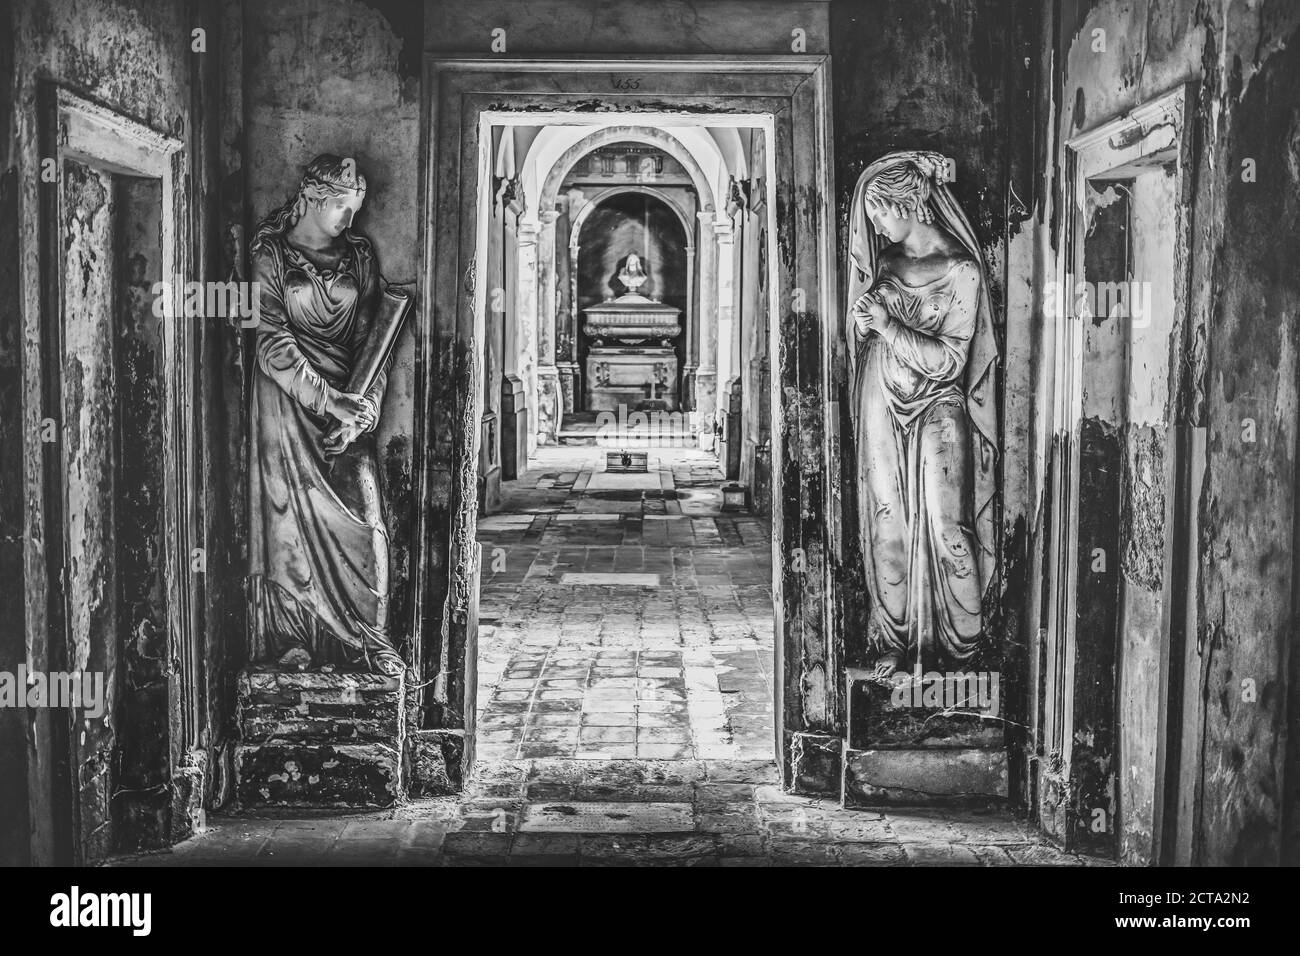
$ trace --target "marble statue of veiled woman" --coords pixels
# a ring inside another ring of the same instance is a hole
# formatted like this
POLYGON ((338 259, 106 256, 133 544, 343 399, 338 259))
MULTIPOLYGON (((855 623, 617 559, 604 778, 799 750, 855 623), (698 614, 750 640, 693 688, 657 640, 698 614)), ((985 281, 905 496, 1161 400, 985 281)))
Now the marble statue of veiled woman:
POLYGON ((253 656, 298 671, 314 666, 362 667, 388 674, 402 673, 404 664, 388 637, 389 540, 384 521, 373 433, 387 382, 382 372, 365 396, 344 389, 368 334, 380 288, 379 267, 370 241, 350 226, 364 199, 366 184, 352 161, 324 154, 308 164, 296 194, 260 224, 250 250, 260 306, 252 389, 250 485, 250 596, 253 656))
POLYGON ((983 261, 972 229, 944 182, 950 163, 935 153, 894 152, 872 163, 860 177, 853 199, 850 228, 851 275, 847 335, 852 364, 852 406, 859 463, 857 485, 860 514, 860 539, 871 602, 868 639, 876 678, 887 678, 903 665, 928 670, 970 661, 985 637, 982 609, 996 573, 994 509, 998 418, 996 404, 997 351, 983 261))

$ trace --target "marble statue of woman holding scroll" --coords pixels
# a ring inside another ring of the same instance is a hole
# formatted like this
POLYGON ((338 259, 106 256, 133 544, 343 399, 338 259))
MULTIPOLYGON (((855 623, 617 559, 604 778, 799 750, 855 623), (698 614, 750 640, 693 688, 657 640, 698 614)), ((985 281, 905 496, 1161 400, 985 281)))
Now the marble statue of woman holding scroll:
POLYGON ((846 332, 852 364, 851 400, 859 465, 857 482, 861 544, 871 605, 867 638, 877 680, 891 678, 898 669, 941 670, 970 661, 985 637, 984 606, 996 574, 994 509, 997 447, 997 351, 984 266, 973 231, 947 186, 952 164, 936 153, 893 152, 871 164, 860 177, 854 193, 850 227, 850 310, 846 332))
POLYGON ((366 181, 351 160, 323 154, 308 165, 295 196, 260 223, 250 250, 260 304, 252 389, 250 474, 250 624, 254 657, 283 669, 302 670, 313 667, 363 668, 395 676, 406 668, 388 636, 389 539, 384 521, 374 437, 386 384, 386 361, 399 320, 393 322, 394 300, 405 303, 405 297, 382 291, 377 260, 370 241, 350 226, 365 197, 366 181))

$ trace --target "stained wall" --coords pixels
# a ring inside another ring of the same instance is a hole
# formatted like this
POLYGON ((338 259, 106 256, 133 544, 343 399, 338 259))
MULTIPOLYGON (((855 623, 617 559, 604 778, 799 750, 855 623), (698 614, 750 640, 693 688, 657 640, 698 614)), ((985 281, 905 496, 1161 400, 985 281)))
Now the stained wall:
MULTIPOLYGON (((76 629, 67 642, 49 626, 51 586, 46 563, 48 543, 63 532, 50 523, 49 502, 65 490, 49 484, 58 456, 64 456, 71 475, 85 475, 104 452, 100 413, 89 407, 52 408, 42 364, 54 345, 42 297, 42 264, 48 264, 41 233, 43 187, 41 124, 51 115, 46 97, 55 84, 184 142, 187 158, 178 187, 193 201, 194 261, 206 267, 206 230, 211 221, 203 202, 209 146, 204 127, 204 104, 214 92, 214 81, 192 49, 193 31, 201 28, 215 43, 218 29, 212 8, 197 4, 160 5, 131 1, 91 3, 68 0, 33 0, 6 6, 1 58, 4 148, 0 182, 0 240, 10 251, 0 268, 0 391, 4 396, 0 434, 5 442, 3 494, 4 638, 0 642, 0 668, 13 672, 20 663, 39 670, 68 669, 87 662, 90 623, 72 615, 76 629), (46 417, 56 419, 57 441, 41 441, 41 424, 46 417)), ((74 834, 68 825, 67 780, 98 787, 94 760, 69 767, 70 749, 51 710, 5 710, 0 716, 1 802, 6 839, 0 840, 5 861, 45 863, 72 858, 74 834)), ((91 596, 110 587, 107 579, 95 576, 107 566, 105 556, 92 553, 99 545, 92 536, 69 539, 70 559, 92 577, 82 590, 74 576, 68 604, 90 614, 106 607, 91 596)), ((65 396, 92 395, 104 377, 87 363, 64 368, 65 396)), ((100 830, 106 799, 86 802, 83 835, 100 830)), ((193 638, 201 651, 220 641, 199 620, 193 638)), ((196 728, 192 739, 180 742, 181 749, 201 749, 209 728, 196 728)), ((106 683, 118 679, 117 664, 109 659, 106 683)), ((202 511, 193 520, 220 536, 202 511)), ((207 706, 208 687, 191 688, 207 706)), ((214 393, 201 390, 199 402, 205 407, 214 393)), ((212 475, 194 475, 200 485, 212 475)), ((189 822, 176 820, 183 833, 189 822)))
MULTIPOLYGON (((1115 708, 1129 731, 1106 757, 1118 811, 1117 852, 1128 862, 1149 862, 1163 837, 1168 861, 1220 865, 1294 862, 1300 849, 1297 818, 1297 683, 1295 612, 1297 326, 1300 286, 1294 264, 1299 239, 1294 212, 1300 176, 1298 9, 1289 3, 1207 6, 1181 0, 1066 4, 1044 28, 1036 124, 1040 130, 1035 156, 1036 282, 1047 275, 1060 238, 1063 143, 1187 82, 1189 86, 1192 157, 1183 195, 1136 197, 1135 222, 1166 216, 1173 201, 1186 204, 1192 223, 1189 240, 1173 252, 1188 265, 1184 307, 1176 316, 1170 355, 1152 355, 1138 334, 1131 343, 1133 388, 1127 400, 1136 413, 1114 433, 1125 463, 1120 478, 1124 520, 1120 581, 1124 616, 1114 651, 1119 677, 1115 708), (1207 453, 1189 465, 1202 474, 1202 494, 1193 504, 1198 531, 1191 560, 1175 555, 1191 572, 1193 617, 1184 674, 1169 673, 1184 699, 1155 697, 1170 690, 1138 675, 1159 676, 1161 653, 1152 641, 1179 611, 1159 606, 1171 530, 1159 523, 1171 485, 1151 477, 1174 465, 1157 453, 1173 433, 1203 436, 1207 453), (1153 746, 1178 753, 1159 795, 1151 775, 1153 746), (1166 710, 1169 738, 1154 740, 1131 729, 1150 725, 1166 710)), ((1049 510, 1045 480, 1070 437, 1039 415, 1035 437, 1035 508, 1049 510)), ((1035 358, 1036 391, 1044 395, 1055 355, 1046 347, 1035 358)), ((1045 521, 1035 524, 1035 550, 1046 546, 1045 521)), ((1042 619, 1039 598, 1029 595, 1028 614, 1042 619)), ((1138 259, 1137 269, 1157 275, 1159 270, 1138 259)))

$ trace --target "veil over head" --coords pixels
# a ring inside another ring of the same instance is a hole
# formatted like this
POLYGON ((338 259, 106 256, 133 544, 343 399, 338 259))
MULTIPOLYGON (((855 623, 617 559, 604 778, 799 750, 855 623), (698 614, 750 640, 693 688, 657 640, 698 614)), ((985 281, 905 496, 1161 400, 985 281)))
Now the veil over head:
MULTIPOLYGON (((900 164, 910 163, 930 179, 929 205, 934 214, 933 224, 949 232, 969 253, 980 269, 981 282, 975 329, 969 344, 963 387, 968 416, 972 424, 972 470, 974 478, 975 535, 980 549, 979 561, 982 593, 987 594, 996 572, 996 531, 994 519, 998 441, 998 357, 985 265, 974 231, 947 184, 953 165, 946 157, 932 151, 893 151, 871 163, 857 180, 850 211, 848 301, 849 310, 877 279, 879 254, 889 241, 875 233, 866 212, 867 185, 881 173, 900 164)), ((859 366, 855 325, 851 312, 846 317, 845 330, 854 390, 859 366)))

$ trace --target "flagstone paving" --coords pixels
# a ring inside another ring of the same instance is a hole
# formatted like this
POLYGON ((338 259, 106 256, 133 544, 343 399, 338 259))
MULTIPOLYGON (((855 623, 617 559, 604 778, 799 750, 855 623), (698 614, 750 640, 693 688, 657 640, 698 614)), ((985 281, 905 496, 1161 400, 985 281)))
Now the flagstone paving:
POLYGON ((503 513, 480 518, 478 534, 484 557, 480 609, 477 757, 481 761, 555 757, 585 759, 767 759, 776 751, 772 710, 773 621, 770 526, 764 517, 720 513, 722 476, 713 457, 694 450, 651 451, 646 474, 604 473, 602 448, 542 448, 529 473, 505 486, 503 513))
POLYGON ((878 811, 844 810, 831 801, 782 792, 772 761, 715 760, 619 761, 545 759, 483 763, 460 796, 420 800, 385 812, 310 818, 217 817, 205 832, 167 851, 115 860, 114 865, 160 866, 277 865, 460 866, 464 865, 889 866, 1083 865, 1097 862, 1056 850, 1031 826, 1000 809, 878 811))

